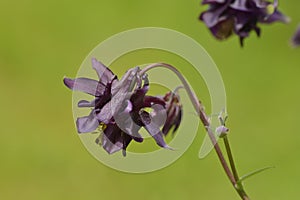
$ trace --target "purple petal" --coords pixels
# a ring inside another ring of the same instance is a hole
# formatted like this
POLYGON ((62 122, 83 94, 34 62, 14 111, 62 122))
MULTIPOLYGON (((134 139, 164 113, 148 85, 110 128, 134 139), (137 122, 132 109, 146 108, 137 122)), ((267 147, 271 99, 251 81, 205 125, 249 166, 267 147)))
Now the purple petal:
POLYGON ((151 96, 145 96, 144 98, 143 107, 150 107, 155 104, 161 105, 165 107, 166 103, 165 102, 162 98, 151 96))
POLYGON ((292 36, 292 41, 291 39, 292 46, 297 47, 299 47, 300 45, 300 25, 299 25, 293 37, 292 36))
POLYGON ((121 125, 121 124, 117 122, 118 126, 122 129, 123 132, 133 138, 135 141, 140 143, 143 142, 144 139, 143 138, 139 133, 139 131, 141 127, 142 126, 137 125, 131 118, 130 115, 128 119, 127 117, 127 120, 122 122, 123 125, 121 125))
POLYGON ((110 119, 111 120, 113 116, 111 105, 112 106, 111 102, 110 102, 106 104, 105 104, 99 113, 96 115, 98 120, 106 124, 109 123, 110 119))
POLYGON ((203 0, 202 2, 203 6, 205 4, 217 3, 221 4, 219 3, 225 3, 226 0, 203 0))
POLYGON ((230 4, 230 1, 228 1, 224 4, 220 5, 211 7, 208 11, 202 13, 199 18, 210 28, 216 25, 218 22, 226 20, 228 17, 223 14, 223 12, 227 9, 230 4))
POLYGON ((118 81, 114 79, 112 83, 108 83, 106 86, 105 90, 102 95, 101 94, 98 98, 97 96, 95 102, 95 107, 99 109, 102 109, 111 99, 111 88, 114 82, 118 81))
POLYGON ((80 100, 78 103, 78 107, 94 107, 95 105, 95 98, 94 100, 89 102, 90 101, 84 100, 80 100))
POLYGON ((94 58, 92 58, 92 65, 94 70, 95 68, 95 72, 96 71, 100 81, 105 85, 110 82, 114 79, 116 78, 116 77, 110 69, 108 68, 102 63, 98 61, 94 58))
POLYGON ((114 117, 115 121, 120 129, 127 134, 133 137, 136 141, 141 142, 143 141, 143 139, 141 135, 137 132, 140 130, 141 126, 137 125, 134 121, 131 116, 132 107, 132 103, 128 100, 126 100, 124 105, 120 112, 115 114, 114 117))
POLYGON ((225 8, 221 7, 217 10, 213 11, 209 11, 205 12, 200 15, 200 18, 209 28, 215 26, 220 20, 220 14, 225 10, 223 9, 225 8))
POLYGON ((121 80, 114 84, 113 83, 112 90, 112 94, 114 95, 118 93, 127 94, 127 93, 132 91, 132 85, 136 83, 136 79, 138 71, 140 70, 139 67, 135 67, 128 70, 122 78, 121 80))
POLYGON ((175 106, 171 106, 168 111, 168 116, 166 121, 163 127, 162 132, 165 134, 163 135, 167 135, 168 131, 169 132, 173 125, 174 121, 176 117, 176 108, 175 106))
POLYGON ((176 131, 180 125, 182 117, 182 111, 181 107, 178 107, 178 111, 179 110, 176 116, 177 116, 174 122, 174 126, 173 133, 176 132, 176 131))
POLYGON ((105 136, 103 136, 103 140, 102 143, 103 143, 102 145, 105 150, 108 154, 112 154, 122 149, 122 145, 121 141, 115 144, 111 143, 107 137, 105 136))
POLYGON ((132 87, 136 82, 136 76, 139 70, 139 68, 138 67, 128 70, 126 73, 122 78, 117 84, 113 85, 112 91, 112 95, 113 95, 109 103, 108 103, 102 108, 100 113, 97 114, 97 118, 101 121, 105 123, 106 123, 114 116, 121 111, 124 105, 124 102, 129 99, 132 92, 132 87))
POLYGON ((163 127, 162 131, 164 135, 167 135, 172 128, 174 126, 172 134, 173 133, 177 130, 181 122, 182 114, 182 106, 179 102, 180 98, 178 94, 171 93, 167 93, 164 99, 166 99, 168 101, 166 106, 167 108, 167 119, 163 127))
POLYGON ((112 119, 113 115, 111 107, 111 103, 107 103, 101 110, 97 115, 97 119, 102 122, 106 124, 109 123, 110 120, 112 119))
POLYGON ((160 130, 159 126, 158 126, 154 123, 151 122, 151 118, 148 112, 143 111, 140 115, 143 122, 145 126, 144 126, 145 128, 154 139, 159 146, 168 149, 172 149, 165 143, 162 132, 160 130))
POLYGON ((118 94, 113 98, 101 108, 101 110, 97 115, 98 120, 107 124, 113 117, 117 119, 116 120, 120 122, 124 120, 129 117, 130 118, 129 112, 132 110, 132 105, 128 98, 130 98, 125 96, 125 93, 123 97, 121 94, 118 94))
POLYGON ((284 15, 280 12, 276 10, 273 14, 268 17, 268 18, 261 21, 259 22, 263 23, 267 23, 268 24, 279 21, 284 23, 288 23, 290 22, 290 18, 284 15))
POLYGON ((65 85, 69 88, 76 91, 81 91, 94 96, 97 96, 101 95, 104 91, 105 90, 105 86, 98 82, 98 81, 87 78, 75 78, 77 79, 64 78, 63 80, 65 85))
POLYGON ((126 100, 126 104, 125 108, 123 112, 128 113, 130 113, 132 110, 133 109, 132 104, 129 100, 126 100))
POLYGON ((247 12, 251 10, 247 7, 247 1, 243 0, 235 0, 231 5, 230 3, 230 7, 233 9, 240 11, 245 11, 247 12))
POLYGON ((93 111, 92 111, 89 116, 86 116, 77 118, 76 124, 78 133, 86 133, 91 132, 95 130, 96 130, 99 125, 99 123, 97 119, 96 119, 93 111))
POLYGON ((122 130, 115 124, 108 124, 104 132, 102 140, 102 145, 105 150, 110 154, 114 153, 122 149, 123 149, 123 154, 125 157, 126 153, 126 149, 130 142, 131 142, 132 138, 128 135, 122 132, 122 130))
POLYGON ((130 135, 135 141, 139 142, 143 142, 143 137, 137 132, 140 130, 141 126, 138 125, 133 122, 131 118, 128 118, 128 122, 126 124, 125 130, 124 130, 126 134, 130 135))
POLYGON ((123 143, 121 137, 121 131, 117 132, 108 126, 105 130, 103 135, 102 142, 102 146, 107 152, 107 153, 111 154, 116 152, 122 149, 123 147, 123 143))
POLYGON ((135 137, 131 136, 135 141, 140 143, 144 141, 144 140, 140 134, 139 133, 139 137, 135 137))
POLYGON ((152 120, 152 123, 156 124, 159 128, 160 127, 165 124, 167 117, 167 112, 164 106, 157 104, 156 104, 151 107, 152 109, 151 113, 150 111, 150 116, 152 120))

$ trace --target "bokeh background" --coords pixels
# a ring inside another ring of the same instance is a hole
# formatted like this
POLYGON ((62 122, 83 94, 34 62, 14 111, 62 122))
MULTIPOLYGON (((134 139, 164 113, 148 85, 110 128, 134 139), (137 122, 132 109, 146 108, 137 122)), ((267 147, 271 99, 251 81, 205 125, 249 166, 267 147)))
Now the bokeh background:
MULTIPOLYGON (((299 74, 300 49, 294 49, 289 46, 289 40, 300 20, 299 10, 300 1, 280 1, 280 9, 293 19, 289 25, 278 24, 262 26, 262 37, 258 38, 252 33, 251 38, 247 39, 244 48, 240 47, 237 37, 233 37, 225 42, 217 42, 202 23, 197 20, 199 13, 206 8, 200 5, 200 1, 170 0, 87 1, 25 0, 16 1, 0 0, 0 124, 0 199, 74 199, 121 199, 128 200, 141 199, 149 200, 172 199, 239 199, 226 177, 214 152, 202 160, 198 160, 198 152, 205 132, 200 127, 198 136, 186 153, 174 164, 157 172, 137 175, 118 172, 105 166, 92 157, 82 144, 76 132, 72 116, 71 92, 65 88, 62 82, 64 75, 74 77, 80 65, 88 53, 99 43, 114 34, 133 28, 150 26, 170 28, 184 33, 198 41, 210 54, 218 66, 223 77, 227 92, 230 134, 231 143, 240 174, 265 166, 275 166, 275 168, 246 181, 245 186, 252 199, 296 199, 300 196, 299 187, 300 168, 299 151, 299 115, 300 111, 299 74)), ((162 61, 181 66, 180 70, 188 77, 193 75, 180 59, 165 52, 150 51, 132 53, 119 59, 114 65, 124 64, 124 70, 118 70, 118 74, 135 64, 162 61)), ((205 85, 196 85, 199 89, 198 93, 206 105, 210 104, 205 85)))

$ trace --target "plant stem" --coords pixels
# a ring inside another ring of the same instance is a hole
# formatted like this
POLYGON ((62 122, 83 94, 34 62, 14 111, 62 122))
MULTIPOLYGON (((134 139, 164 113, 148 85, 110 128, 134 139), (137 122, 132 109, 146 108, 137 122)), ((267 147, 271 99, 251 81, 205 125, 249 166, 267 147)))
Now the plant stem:
POLYGON ((227 154, 231 168, 233 174, 236 181, 237 180, 238 182, 239 178, 236 168, 233 157, 229 142, 229 140, 226 134, 223 139, 225 146, 227 154))
POLYGON ((238 175, 238 174, 234 161, 230 145, 229 140, 229 139, 226 134, 223 138, 224 143, 228 158, 231 168, 233 175, 237 183, 236 188, 237 191, 242 198, 243 196, 243 199, 249 199, 249 198, 244 190, 242 183, 239 181, 240 179, 238 175))
POLYGON ((239 182, 239 178, 235 166, 233 158, 229 144, 228 139, 225 135, 228 146, 228 149, 226 146, 226 149, 230 163, 231 169, 233 171, 230 171, 230 170, 220 148, 212 131, 208 128, 210 124, 204 111, 202 109, 201 113, 200 118, 202 122, 206 127, 207 132, 213 144, 215 144, 214 147, 214 148, 225 171, 232 184, 239 195, 243 200, 250 200, 250 199, 246 193, 242 185, 243 184, 239 182))
POLYGON ((187 92, 188 95, 198 115, 200 115, 201 106, 199 101, 186 80, 183 76, 176 68, 171 65, 164 63, 153 63, 155 64, 150 64, 140 71, 140 75, 142 76, 144 74, 148 71, 154 68, 161 67, 166 68, 170 70, 175 73, 180 80, 182 82, 183 86, 187 92))
POLYGON ((140 72, 140 76, 144 74, 148 71, 154 68, 161 67, 167 68, 168 69, 175 73, 182 83, 199 117, 207 132, 216 152, 222 166, 227 176, 237 192, 241 198, 241 199, 245 200, 249 200, 249 198, 241 185, 242 184, 238 184, 239 179, 237 173, 232 156, 229 144, 228 139, 227 140, 228 147, 226 147, 227 152, 229 159, 231 167, 231 171, 228 165, 220 147, 217 142, 216 138, 214 134, 210 128, 210 123, 201 103, 198 99, 196 95, 184 77, 176 68, 171 65, 164 63, 155 63, 147 66, 143 69, 140 72))

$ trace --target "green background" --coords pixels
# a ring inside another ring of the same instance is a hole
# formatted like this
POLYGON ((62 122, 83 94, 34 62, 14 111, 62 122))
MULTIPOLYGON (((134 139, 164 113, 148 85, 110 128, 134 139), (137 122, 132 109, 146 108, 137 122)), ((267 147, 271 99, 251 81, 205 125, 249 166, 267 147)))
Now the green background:
MULTIPOLYGON (((230 134, 230 139, 240 174, 265 166, 275 166, 275 168, 246 181, 245 186, 252 199, 298 199, 299 193, 300 162, 299 157, 299 119, 300 107, 299 80, 300 70, 299 66, 300 50, 289 47, 289 40, 300 20, 298 1, 280 1, 280 9, 293 19, 289 25, 275 24, 270 26, 262 25, 262 37, 258 38, 252 33, 251 38, 246 39, 245 48, 240 47, 236 36, 225 42, 219 42, 214 39, 203 24, 196 19, 203 8, 199 5, 200 1, 143 0, 115 1, 49 1, 15 1, 1 0, 0 5, 0 126, 0 199, 124 199, 128 200, 141 199, 239 199, 223 172, 214 152, 202 160, 198 160, 198 153, 205 131, 200 127, 199 135, 185 154, 174 164, 164 169, 153 173, 136 175, 122 173, 111 169, 100 163, 87 152, 76 133, 72 117, 71 92, 64 87, 62 80, 64 75, 74 77, 85 56, 99 43, 112 35, 132 28, 152 26, 170 28, 181 32, 195 39, 205 48, 215 61, 223 77, 227 93, 230 134)), ((176 65, 182 63, 172 55, 155 52, 149 54, 145 51, 123 58, 126 66, 120 73, 136 63, 163 61, 176 65)), ((209 97, 206 90, 202 93, 197 91, 204 103, 209 106, 209 97)), ((187 76, 192 76, 187 67, 181 66, 180 70, 187 76)), ((200 85, 199 90, 205 89, 205 85, 200 85)), ((118 60, 115 65, 123 64, 118 60)))

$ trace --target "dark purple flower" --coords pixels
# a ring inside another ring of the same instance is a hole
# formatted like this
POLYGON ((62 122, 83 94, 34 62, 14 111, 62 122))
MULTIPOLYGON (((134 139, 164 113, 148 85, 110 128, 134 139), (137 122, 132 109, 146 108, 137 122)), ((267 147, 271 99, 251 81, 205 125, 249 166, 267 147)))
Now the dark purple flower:
POLYGON ((182 106, 180 103, 180 99, 178 94, 174 92, 170 92, 166 94, 163 99, 167 102, 166 105, 167 114, 167 118, 162 130, 163 134, 167 135, 173 127, 173 129, 172 134, 173 132, 173 135, 178 128, 181 122, 182 116, 182 106))
POLYGON ((268 24, 279 21, 286 23, 289 21, 289 18, 284 15, 277 9, 278 5, 278 0, 276 0, 272 3, 268 1, 262 0, 203 0, 201 4, 205 4, 209 5, 209 9, 201 14, 199 18, 201 20, 205 23, 212 33, 217 39, 222 40, 226 39, 233 33, 239 36, 241 45, 242 47, 244 38, 248 37, 250 32, 253 30, 256 32, 257 36, 260 36, 261 31, 257 24, 260 23, 264 23, 268 24))
POLYGON ((71 89, 81 91, 96 97, 91 102, 84 100, 79 101, 78 107, 91 107, 92 110, 88 116, 79 117, 76 122, 78 133, 87 133, 100 129, 101 133, 95 142, 100 145, 110 154, 123 149, 123 155, 125 156, 127 147, 132 140, 142 143, 143 139, 139 132, 140 128, 144 127, 155 140, 158 145, 164 148, 169 148, 164 139, 163 133, 160 129, 164 121, 164 115, 167 119, 165 126, 175 124, 178 128, 180 121, 175 123, 174 115, 168 120, 169 116, 166 117, 165 110, 173 106, 172 101, 158 97, 146 95, 149 88, 149 82, 147 76, 140 77, 140 70, 138 67, 128 70, 120 81, 105 65, 92 58, 92 64, 98 75, 99 81, 86 78, 78 78, 74 79, 64 78, 64 84, 71 89), (146 108, 152 108, 151 112, 146 111, 146 108))
POLYGON ((300 25, 299 25, 293 37, 292 38, 291 42, 293 47, 299 47, 300 45, 300 25))

